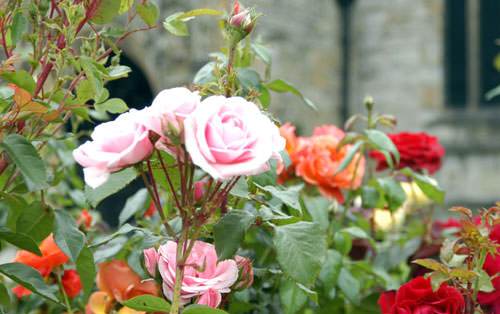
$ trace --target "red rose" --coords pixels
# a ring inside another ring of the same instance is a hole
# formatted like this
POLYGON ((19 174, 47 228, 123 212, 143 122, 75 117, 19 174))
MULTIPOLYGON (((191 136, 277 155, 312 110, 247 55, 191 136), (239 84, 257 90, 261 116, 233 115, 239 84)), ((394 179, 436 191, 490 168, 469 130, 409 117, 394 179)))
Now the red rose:
POLYGON ((66 270, 63 275, 61 279, 63 287, 65 292, 69 298, 73 298, 79 294, 82 289, 82 286, 79 274, 74 270, 66 270))
MULTIPOLYGON (((489 293, 483 292, 478 293, 478 302, 483 306, 487 306, 492 307, 493 311, 492 313, 496 314, 500 313, 500 277, 496 276, 492 281, 495 290, 489 293)), ((490 276, 494 276, 500 274, 500 248, 497 248, 497 255, 488 255, 485 261, 483 268, 490 276)), ((496 242, 500 244, 500 225, 495 225, 489 236, 491 240, 496 242)))
POLYGON ((431 285, 431 280, 423 277, 418 277, 401 286, 397 292, 392 291, 383 293, 380 297, 378 301, 382 314, 401 314, 405 313, 432 314, 436 313, 449 314, 461 314, 465 306, 465 302, 463 297, 458 290, 444 283, 440 286, 438 290, 434 292, 431 285))
MULTIPOLYGON (((445 150, 439 142, 438 138, 423 132, 418 133, 400 132, 402 133, 391 134, 387 134, 397 148, 400 154, 400 162, 397 167, 400 169, 407 167, 420 172, 426 169, 431 175, 441 168, 442 160, 445 154, 445 150)), ((369 156, 377 161, 377 170, 385 170, 388 166, 385 157, 380 151, 372 151, 369 156)))

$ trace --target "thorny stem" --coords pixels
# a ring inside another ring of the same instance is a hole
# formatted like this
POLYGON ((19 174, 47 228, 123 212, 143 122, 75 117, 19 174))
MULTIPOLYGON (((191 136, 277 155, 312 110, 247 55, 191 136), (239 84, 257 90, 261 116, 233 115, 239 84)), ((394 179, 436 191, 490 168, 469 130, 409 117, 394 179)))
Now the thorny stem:
MULTIPOLYGON (((165 216, 164 215, 158 195, 155 182, 154 184, 150 183, 148 178, 145 172, 141 169, 140 172, 141 176, 148 191, 152 199, 156 209, 158 212, 162 220, 163 225, 164 225, 167 232, 171 237, 175 238, 175 232, 169 224, 165 216)), ((152 173, 153 172, 149 172, 152 179, 153 181, 154 179, 152 173)))

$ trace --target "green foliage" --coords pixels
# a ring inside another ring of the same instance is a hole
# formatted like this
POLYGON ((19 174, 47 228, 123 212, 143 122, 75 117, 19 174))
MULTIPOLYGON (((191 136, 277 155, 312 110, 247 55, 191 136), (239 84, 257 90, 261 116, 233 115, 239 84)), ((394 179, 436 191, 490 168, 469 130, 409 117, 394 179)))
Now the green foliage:
POLYGON ((30 191, 37 191, 45 188, 48 186, 46 169, 43 161, 32 144, 21 135, 11 134, 4 138, 2 143, 0 143, 0 147, 4 149, 12 160, 20 170, 22 174, 27 186, 30 191))
POLYGON ((20 284, 34 293, 39 295, 51 301, 56 303, 60 303, 60 302, 51 290, 45 283, 39 272, 30 267, 23 264, 17 263, 9 263, 0 265, 0 273, 8 277, 16 283, 20 284))
POLYGON ((35 241, 31 238, 25 234, 13 232, 8 229, 4 227, 0 227, 0 239, 4 240, 16 246, 21 249, 26 250, 41 256, 41 253, 35 241))
POLYGON ((126 186, 131 182, 137 177, 137 172, 132 168, 127 168, 127 169, 111 174, 107 182, 95 189, 93 189, 87 186, 85 188, 85 195, 90 204, 95 207, 103 200, 109 196, 117 192, 126 186))
POLYGON ((226 314, 228 313, 224 311, 219 309, 215 309, 207 306, 194 304, 187 307, 183 310, 183 314, 226 314))
POLYGON ((327 251, 326 238, 320 229, 317 224, 308 222, 299 222, 297 223, 275 227, 274 243, 277 253, 277 259, 284 271, 292 278, 298 282, 307 285, 311 285, 319 273, 327 251))
POLYGON ((168 312, 170 309, 170 304, 162 298, 157 297, 150 295, 140 295, 142 296, 137 296, 128 300, 124 301, 122 304, 130 308, 138 311, 157 312, 168 312))
POLYGON ((85 236, 78 228, 74 220, 68 212, 61 210, 55 210, 55 218, 54 239, 59 247, 72 261, 76 262, 80 253, 84 246, 85 242, 85 236))
POLYGON ((240 246, 246 232, 255 220, 255 216, 247 211, 234 209, 222 217, 214 227, 214 235, 215 245, 219 260, 224 260, 233 257, 237 250, 240 246))

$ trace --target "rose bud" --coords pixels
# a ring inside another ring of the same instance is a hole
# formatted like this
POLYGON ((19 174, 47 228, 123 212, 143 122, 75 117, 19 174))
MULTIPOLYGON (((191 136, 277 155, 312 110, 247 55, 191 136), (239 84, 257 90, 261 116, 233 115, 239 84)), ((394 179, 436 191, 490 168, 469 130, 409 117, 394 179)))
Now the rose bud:
POLYGON ((241 290, 246 289, 252 286, 254 278, 254 274, 251 260, 245 257, 237 255, 234 258, 237 264, 239 275, 238 279, 236 283, 233 287, 236 290, 241 290))
POLYGON ((91 214, 89 213, 87 209, 82 209, 82 210, 78 219, 77 223, 78 225, 83 227, 86 229, 90 229, 91 225, 92 227, 92 222, 93 218, 91 214))
POLYGON ((207 181, 203 180, 201 180, 194 183, 194 198, 196 202, 197 202, 201 201, 205 194, 207 189, 207 181))
POLYGON ((244 9, 237 0, 236 0, 234 4, 233 10, 229 18, 228 23, 229 28, 228 33, 231 38, 234 42, 239 42, 251 32, 255 26, 255 22, 258 16, 252 9, 244 9))
POLYGON ((151 201, 149 206, 147 210, 145 211, 144 216, 144 217, 149 218, 153 216, 156 211, 156 207, 153 201, 151 201))

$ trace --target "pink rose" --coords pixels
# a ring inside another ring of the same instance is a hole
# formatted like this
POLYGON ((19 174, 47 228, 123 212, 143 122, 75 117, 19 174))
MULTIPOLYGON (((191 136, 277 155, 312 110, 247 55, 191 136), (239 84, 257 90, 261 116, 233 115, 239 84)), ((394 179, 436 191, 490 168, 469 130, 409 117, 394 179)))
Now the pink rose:
POLYGON ((281 136, 278 129, 267 116, 262 113, 255 104, 247 101, 240 97, 211 96, 202 101, 195 111, 184 120, 186 148, 195 164, 211 175, 215 180, 222 180, 241 175, 254 175, 269 170, 268 162, 273 158, 280 160, 279 152, 285 148, 285 140, 281 136))
POLYGON ((144 109, 149 113, 153 115, 156 119, 153 124, 150 125, 150 129, 161 136, 164 136, 173 133, 177 135, 181 133, 183 128, 183 121, 190 113, 194 111, 199 104, 201 98, 197 92, 192 92, 188 89, 183 87, 178 87, 161 91, 155 98, 151 106, 144 109))
POLYGON ((148 123, 148 117, 144 115, 144 112, 132 109, 128 112, 122 114, 113 121, 102 123, 96 127, 91 135, 92 140, 86 142, 73 151, 73 157, 83 168, 85 182, 91 187, 96 188, 106 182, 110 173, 115 172, 144 160, 150 155, 153 149, 153 145, 149 139, 149 131, 146 126, 148 123))
POLYGON ((154 248, 148 248, 150 249, 146 249, 143 251, 146 269, 151 276, 155 277, 157 272, 157 267, 159 256, 158 251, 154 248))
MULTIPOLYGON (((230 292, 230 287, 235 283, 238 278, 238 268, 236 262, 232 259, 217 262, 217 256, 215 248, 213 245, 200 241, 196 241, 190 255, 185 263, 184 276, 181 288, 181 295, 183 302, 187 303, 192 298, 197 297, 197 303, 215 307, 219 306, 221 299, 221 294, 230 292)), ((165 296, 170 300, 172 300, 175 281, 176 259, 177 242, 169 241, 160 247, 158 265, 159 271, 163 280, 163 288, 165 296)))

